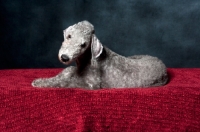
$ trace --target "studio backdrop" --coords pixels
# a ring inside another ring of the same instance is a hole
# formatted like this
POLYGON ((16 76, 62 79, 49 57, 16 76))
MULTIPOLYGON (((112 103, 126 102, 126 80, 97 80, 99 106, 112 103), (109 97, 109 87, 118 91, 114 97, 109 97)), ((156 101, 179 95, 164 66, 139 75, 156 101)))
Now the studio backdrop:
POLYGON ((1 20, 0 29, 0 69, 21 68, 43 68, 66 67, 59 62, 57 55, 63 39, 63 30, 69 26, 83 20, 87 20, 93 24, 95 29, 95 33, 103 45, 124 56, 129 56, 142 54, 155 56, 163 60, 167 67, 200 67, 200 0, 0 0, 0 16, 1 20))

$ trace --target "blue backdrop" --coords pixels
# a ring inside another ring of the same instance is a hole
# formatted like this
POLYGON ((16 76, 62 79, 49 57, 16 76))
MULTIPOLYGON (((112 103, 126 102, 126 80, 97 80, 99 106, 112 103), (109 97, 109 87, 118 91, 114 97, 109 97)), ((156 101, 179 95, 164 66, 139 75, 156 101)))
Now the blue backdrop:
POLYGON ((0 16, 1 20, 0 29, 0 69, 11 68, 39 68, 66 67, 58 61, 57 54, 63 40, 63 30, 73 24, 83 20, 88 20, 94 25, 96 34, 102 43, 114 51, 122 55, 127 56, 141 54, 147 54, 159 57, 169 67, 200 67, 200 0, 1 0, 0 5, 0 16))

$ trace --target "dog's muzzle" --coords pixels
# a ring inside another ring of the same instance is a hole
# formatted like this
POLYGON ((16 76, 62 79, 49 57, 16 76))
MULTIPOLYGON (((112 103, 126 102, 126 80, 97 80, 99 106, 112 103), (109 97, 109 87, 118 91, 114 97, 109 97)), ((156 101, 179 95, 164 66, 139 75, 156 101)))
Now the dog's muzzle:
POLYGON ((61 60, 64 62, 68 62, 70 60, 68 56, 64 54, 61 55, 61 60))

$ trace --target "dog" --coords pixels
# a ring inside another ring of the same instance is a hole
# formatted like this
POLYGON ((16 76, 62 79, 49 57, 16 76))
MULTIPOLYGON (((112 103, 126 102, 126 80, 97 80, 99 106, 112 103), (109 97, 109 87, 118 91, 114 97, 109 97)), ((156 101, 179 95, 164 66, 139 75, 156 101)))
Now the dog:
POLYGON ((166 67, 163 62, 156 57, 154 57, 147 55, 138 55, 129 57, 125 57, 118 54, 112 51, 105 46, 103 46, 95 34, 94 27, 90 22, 86 21, 82 21, 69 27, 63 31, 64 35, 64 40, 61 47, 59 51, 58 57, 61 62, 67 65, 75 61, 77 66, 70 66, 64 69, 64 70, 54 77, 48 78, 43 78, 37 79, 32 82, 32 86, 37 87, 47 87, 80 88, 92 89, 111 88, 129 88, 148 87, 161 86, 167 84, 168 78, 166 67))

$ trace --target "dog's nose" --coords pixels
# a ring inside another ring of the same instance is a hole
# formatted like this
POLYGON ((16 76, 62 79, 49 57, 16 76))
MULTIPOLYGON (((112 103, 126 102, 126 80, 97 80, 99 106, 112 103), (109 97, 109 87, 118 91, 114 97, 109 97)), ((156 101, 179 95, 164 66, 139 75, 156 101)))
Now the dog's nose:
POLYGON ((61 55, 61 59, 64 63, 65 62, 69 61, 69 57, 67 55, 63 54, 61 55))

